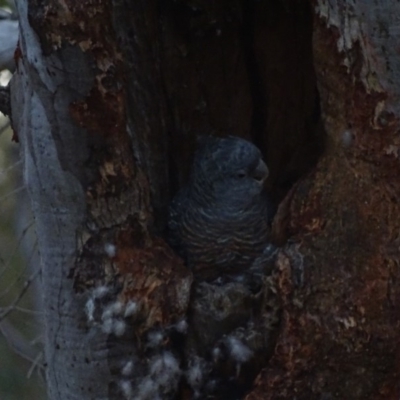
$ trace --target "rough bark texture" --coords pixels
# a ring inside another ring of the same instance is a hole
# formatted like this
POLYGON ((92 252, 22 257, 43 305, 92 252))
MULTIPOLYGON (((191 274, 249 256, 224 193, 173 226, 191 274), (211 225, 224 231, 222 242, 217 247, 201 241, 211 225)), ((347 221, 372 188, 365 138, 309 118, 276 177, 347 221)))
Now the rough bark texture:
MULTIPOLYGON (((21 31, 20 49, 17 53, 18 70, 13 81, 13 106, 14 128, 21 138, 26 180, 32 198, 43 268, 43 290, 46 308, 46 351, 49 397, 53 399, 120 398, 121 368, 136 355, 139 335, 154 326, 167 326, 185 315, 191 279, 190 274, 162 240, 149 234, 153 224, 149 179, 152 175, 146 160, 151 160, 144 143, 153 143, 145 136, 151 131, 143 128, 126 112, 127 100, 123 59, 112 24, 111 9, 100 2, 79 3, 29 2, 20 1, 18 5, 21 31), (121 307, 138 300, 136 329, 118 330, 118 336, 104 326, 104 313, 111 304, 121 307), (91 304, 98 300, 93 292, 97 286, 109 291, 108 303, 94 304, 98 309, 92 310, 91 304)), ((151 90, 146 87, 135 93, 137 104, 143 104, 143 114, 136 118, 146 126, 146 114, 153 111, 145 107, 144 95, 151 94, 151 90)), ((133 75, 132 80, 146 86, 146 81, 133 75)), ((157 182, 151 182, 156 189, 164 179, 160 176, 157 182)), ((151 154, 155 160, 163 156, 155 151, 151 154)))
POLYGON ((325 126, 328 136, 328 146, 315 171, 297 184, 276 225, 288 220, 287 233, 295 243, 280 255, 279 266, 283 271, 300 270, 303 277, 300 287, 294 285, 292 280, 283 281, 281 292, 285 303, 282 330, 269 366, 259 377, 256 388, 246 399, 252 399, 399 399, 399 267, 399 161, 398 119, 399 115, 399 57, 396 47, 400 8, 396 2, 378 2, 358 1, 353 3, 316 1, 314 11, 314 58, 325 126))
MULTIPOLYGON (((16 56, 17 71, 12 84, 12 113, 15 131, 21 139, 27 184, 32 198, 43 267, 43 287, 47 325, 46 338, 49 395, 51 399, 131 398, 138 391, 160 355, 171 363, 181 361, 172 386, 158 393, 165 399, 179 392, 181 398, 192 398, 193 388, 177 385, 185 360, 175 346, 183 337, 170 334, 190 310, 188 340, 190 349, 198 347, 196 340, 223 342, 226 328, 218 320, 222 311, 229 327, 238 335, 252 335, 263 342, 256 363, 236 372, 249 399, 398 399, 398 353, 399 309, 398 268, 399 244, 398 167, 399 58, 396 53, 399 7, 393 2, 371 2, 316 1, 309 5, 299 1, 127 1, 20 0, 19 5, 21 40, 16 56), (220 289, 195 284, 189 306, 192 276, 161 238, 171 194, 186 180, 197 134, 235 135, 252 139, 262 150, 271 171, 270 190, 277 202, 284 198, 274 222, 277 242, 282 245, 272 277, 262 277, 254 292, 242 283, 220 289), (252 310, 250 304, 256 305, 262 331, 232 323, 235 308, 244 324, 252 310), (229 298, 221 312, 215 299, 229 298), (136 371, 127 373, 129 361, 135 361, 136 371), (320 105, 327 139, 321 126, 320 105), (273 287, 274 300, 266 295, 273 287), (268 332, 273 324, 280 332, 268 332), (195 333, 207 326, 205 335, 195 333), (257 373, 254 389, 248 392, 257 373)), ((213 398, 229 398, 222 394, 213 398)))

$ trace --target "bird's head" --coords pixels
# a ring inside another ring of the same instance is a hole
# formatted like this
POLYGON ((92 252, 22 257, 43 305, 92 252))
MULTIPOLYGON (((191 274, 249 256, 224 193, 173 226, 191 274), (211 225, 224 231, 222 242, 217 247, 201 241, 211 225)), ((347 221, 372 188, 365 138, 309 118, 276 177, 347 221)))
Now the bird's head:
POLYGON ((209 200, 215 200, 223 202, 227 204, 245 204, 262 191, 264 182, 267 177, 269 172, 267 167, 258 148, 250 142, 238 137, 231 137, 219 138, 208 136, 200 139, 199 147, 196 153, 192 173, 192 183, 195 187, 198 195, 202 194, 209 200))

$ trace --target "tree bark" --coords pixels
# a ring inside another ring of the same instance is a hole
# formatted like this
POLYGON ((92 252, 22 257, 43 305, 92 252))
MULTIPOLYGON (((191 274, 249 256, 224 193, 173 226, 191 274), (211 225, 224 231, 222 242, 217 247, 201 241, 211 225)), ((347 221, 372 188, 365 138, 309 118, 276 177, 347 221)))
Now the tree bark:
POLYGON ((278 232, 284 230, 293 243, 280 254, 279 269, 289 275, 297 270, 302 276, 301 285, 294 285, 292 279, 282 280, 281 292, 284 303, 282 329, 269 365, 258 378, 257 387, 246 399, 252 399, 395 399, 399 398, 399 298, 399 197, 398 128, 400 89, 398 78, 400 57, 396 49, 399 6, 396 2, 375 2, 374 8, 369 1, 357 1, 350 4, 345 1, 326 2, 314 1, 314 25, 313 42, 315 67, 327 140, 325 152, 314 171, 297 184, 281 209, 275 222, 278 232))
MULTIPOLYGON (((399 293, 398 284, 398 172, 399 57, 396 53, 397 5, 393 2, 377 2, 372 10, 366 0, 352 2, 315 0, 311 5, 293 0, 274 1, 99 1, 84 2, 48 0, 19 0, 20 38, 16 70, 11 87, 13 125, 20 139, 26 181, 32 201, 42 262, 45 304, 47 380, 50 399, 96 399, 145 398, 144 385, 160 354, 177 370, 168 387, 158 387, 161 398, 190 398, 194 395, 182 384, 185 353, 179 352, 171 332, 189 317, 189 332, 213 327, 203 323, 199 298, 191 286, 193 277, 162 239, 169 200, 187 178, 197 134, 236 135, 251 139, 261 148, 271 170, 270 191, 274 200, 282 201, 274 222, 275 241, 281 245, 274 272, 263 280, 262 299, 272 290, 278 296, 280 309, 272 311, 266 299, 259 308, 265 319, 279 314, 279 331, 268 336, 270 350, 246 379, 247 399, 330 399, 398 399, 398 369, 399 293), (254 387, 248 390, 257 374, 254 387)), ((255 296, 241 293, 246 301, 255 296)))
MULTIPOLYGON (((99 2, 84 6, 54 2, 36 2, 20 1, 18 5, 21 35, 17 72, 12 83, 14 128, 21 140, 26 182, 31 196, 42 262, 43 292, 45 302, 47 381, 50 399, 121 398, 121 370, 139 354, 137 336, 153 326, 168 326, 185 315, 191 279, 190 274, 163 241, 151 233, 153 226, 150 183, 156 188, 162 187, 163 176, 154 177, 150 171, 158 166, 150 157, 149 148, 154 142, 147 137, 157 131, 152 128, 160 119, 149 119, 154 111, 146 106, 146 96, 153 93, 145 86, 152 83, 133 73, 135 109, 130 115, 127 111, 128 96, 124 74, 123 55, 119 52, 109 4, 99 2), (118 330, 118 335, 111 335, 104 325, 104 303, 99 304, 98 288, 108 290, 108 303, 122 307, 137 300, 139 309, 135 329, 118 330), (95 304, 98 309, 93 311, 91 304, 95 304)), ((151 155, 156 160, 164 154, 160 151, 151 155)))

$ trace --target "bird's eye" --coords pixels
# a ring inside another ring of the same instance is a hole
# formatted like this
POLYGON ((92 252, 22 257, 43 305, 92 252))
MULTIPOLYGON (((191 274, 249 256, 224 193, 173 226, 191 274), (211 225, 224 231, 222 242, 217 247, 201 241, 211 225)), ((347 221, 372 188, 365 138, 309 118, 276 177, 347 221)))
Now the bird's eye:
POLYGON ((262 181, 263 179, 264 178, 256 174, 253 175, 254 180, 256 180, 258 182, 262 181))
POLYGON ((243 178, 247 176, 246 175, 245 171, 241 171, 237 172, 236 176, 239 178, 243 178))

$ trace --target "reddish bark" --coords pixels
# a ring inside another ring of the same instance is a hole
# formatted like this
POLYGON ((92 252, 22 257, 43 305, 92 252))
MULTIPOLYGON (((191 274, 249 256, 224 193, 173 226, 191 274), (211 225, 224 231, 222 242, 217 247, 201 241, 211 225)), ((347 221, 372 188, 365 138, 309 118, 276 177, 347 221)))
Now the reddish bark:
MULTIPOLYGON (((264 399, 328 399, 332 398, 355 399, 399 399, 399 304, 400 297, 398 260, 399 204, 400 183, 397 178, 400 172, 398 160, 398 115, 394 111, 398 94, 398 87, 385 87, 389 77, 381 66, 384 61, 372 42, 376 38, 359 28, 347 52, 339 52, 338 46, 348 33, 335 25, 334 12, 327 18, 316 8, 314 23, 314 57, 325 125, 328 135, 328 145, 315 170, 299 182, 281 210, 275 223, 280 235, 284 230, 294 243, 281 252, 278 267, 288 275, 290 270, 294 275, 300 268, 304 278, 299 286, 291 280, 280 287, 284 305, 284 316, 281 333, 269 365, 258 377, 254 391, 247 396, 247 400, 264 399), (365 68, 370 68, 369 75, 365 81, 365 68)), ((338 1, 338 17, 350 20, 356 17, 338 1)), ((352 11, 356 14, 362 10, 362 4, 357 4, 352 11)))

